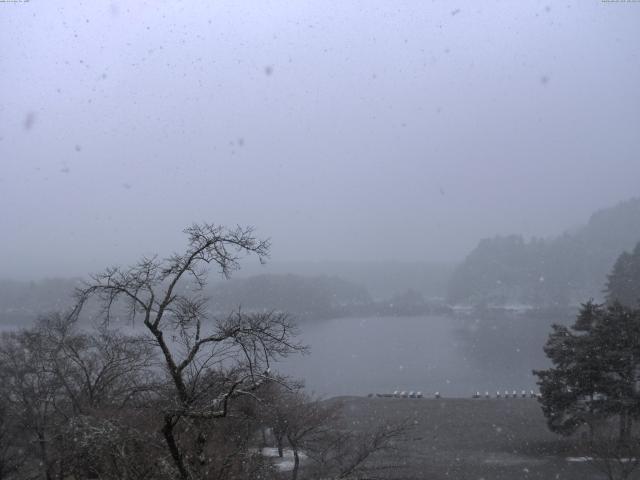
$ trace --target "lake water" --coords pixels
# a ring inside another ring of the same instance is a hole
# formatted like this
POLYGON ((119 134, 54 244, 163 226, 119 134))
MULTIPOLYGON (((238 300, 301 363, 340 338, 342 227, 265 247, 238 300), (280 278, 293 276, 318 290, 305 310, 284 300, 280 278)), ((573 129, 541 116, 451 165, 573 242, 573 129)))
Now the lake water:
POLYGON ((537 389, 531 369, 545 367, 546 363, 542 349, 547 330, 547 322, 535 329, 535 336, 523 324, 531 325, 532 319, 519 318, 497 328, 490 323, 479 326, 474 320, 440 316, 412 317, 346 318, 302 325, 301 339, 312 348, 308 356, 294 356, 279 363, 277 369, 282 373, 305 379, 308 388, 318 394, 326 396, 391 392, 395 390, 412 390, 431 395, 437 391, 446 396, 467 397, 478 391, 489 391, 494 395, 497 389, 507 390, 537 389))

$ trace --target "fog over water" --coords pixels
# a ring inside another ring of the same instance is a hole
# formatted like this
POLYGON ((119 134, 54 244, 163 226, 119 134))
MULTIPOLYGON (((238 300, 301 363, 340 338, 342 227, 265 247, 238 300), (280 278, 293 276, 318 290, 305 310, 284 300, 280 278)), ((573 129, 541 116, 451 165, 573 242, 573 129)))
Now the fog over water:
POLYGON ((182 228, 196 221, 255 225, 261 235, 273 238, 272 260, 422 260, 459 261, 481 237, 513 232, 544 237, 585 222, 591 212, 638 194, 640 138, 640 8, 637 3, 592 1, 442 2, 325 1, 321 2, 35 2, 0 3, 0 92, 0 276, 26 279, 85 274, 115 263, 128 263, 143 253, 166 254, 183 246, 182 228))
POLYGON ((525 344, 541 351, 542 343, 539 339, 522 338, 517 342, 506 342, 495 339, 491 348, 498 350, 495 355, 497 362, 484 362, 473 354, 473 345, 464 341, 455 331, 463 325, 451 317, 422 316, 418 317, 345 318, 333 320, 316 325, 303 325, 301 339, 312 348, 309 356, 286 359, 278 365, 278 370, 295 378, 304 378, 308 389, 324 396, 343 395, 365 395, 371 393, 391 393, 395 391, 420 391, 432 397, 438 391, 442 396, 469 397, 477 391, 495 396, 496 392, 537 389, 531 369, 546 367, 547 362, 539 356, 533 359, 521 345, 525 344))

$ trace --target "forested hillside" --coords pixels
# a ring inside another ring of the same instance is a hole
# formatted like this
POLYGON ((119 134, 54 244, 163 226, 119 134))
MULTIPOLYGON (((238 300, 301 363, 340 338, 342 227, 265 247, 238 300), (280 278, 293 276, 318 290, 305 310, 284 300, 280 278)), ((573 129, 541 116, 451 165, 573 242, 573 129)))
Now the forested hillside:
POLYGON ((210 292, 212 308, 223 314, 241 308, 247 310, 275 310, 288 312, 295 315, 299 320, 331 318, 338 309, 371 304, 371 299, 366 289, 359 285, 334 276, 326 276, 308 277, 289 274, 283 275, 260 275, 214 284, 210 292))
POLYGON ((598 300, 603 298, 603 284, 617 257, 625 250, 631 250, 640 239, 640 198, 634 198, 610 208, 601 210, 593 214, 586 225, 574 231, 549 239, 534 238, 527 240, 520 235, 503 236, 482 240, 455 271, 449 284, 448 299, 450 303, 497 304, 523 303, 541 306, 576 304, 592 297, 598 300))

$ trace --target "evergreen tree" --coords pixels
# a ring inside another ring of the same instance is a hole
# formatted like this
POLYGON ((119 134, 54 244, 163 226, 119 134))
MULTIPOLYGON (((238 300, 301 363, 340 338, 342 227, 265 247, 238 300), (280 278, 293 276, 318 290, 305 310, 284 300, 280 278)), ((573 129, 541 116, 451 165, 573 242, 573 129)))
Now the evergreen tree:
POLYGON ((545 352, 554 366, 546 370, 534 371, 539 379, 542 406, 549 428, 555 432, 568 435, 572 433, 585 424, 592 430, 597 421, 617 417, 620 425, 620 441, 628 440, 634 419, 640 418, 640 393, 637 388, 640 377, 640 309, 632 309, 618 303, 600 305, 590 302, 583 305, 575 323, 570 327, 554 325, 545 348, 545 352))
POLYGON ((593 332, 603 313, 603 306, 591 302, 583 305, 574 325, 570 327, 553 325, 553 332, 550 334, 544 349, 554 367, 546 370, 533 371, 539 378, 543 410, 550 429, 555 432, 563 434, 571 434, 582 425, 592 425, 602 407, 599 400, 598 387, 601 374, 596 357, 590 354, 596 349, 593 332))
POLYGON ((640 242, 637 243, 632 253, 624 252, 617 258, 612 271, 609 275, 605 291, 607 302, 611 303, 618 302, 626 306, 633 307, 640 305, 640 242))

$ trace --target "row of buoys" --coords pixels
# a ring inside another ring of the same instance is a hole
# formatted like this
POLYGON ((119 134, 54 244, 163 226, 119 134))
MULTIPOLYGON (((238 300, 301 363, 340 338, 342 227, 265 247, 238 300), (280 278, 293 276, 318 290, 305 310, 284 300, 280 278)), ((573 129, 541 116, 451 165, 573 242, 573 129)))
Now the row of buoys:
MULTIPOLYGON (((482 398, 539 398, 540 394, 530 390, 528 394, 526 390, 521 390, 520 395, 516 390, 510 391, 506 390, 503 392, 497 391, 494 397, 486 390, 483 396, 479 391, 476 391, 472 398, 477 399, 482 398)), ((397 390, 392 393, 383 393, 369 394, 368 397, 389 398, 424 398, 422 391, 399 391, 397 390)), ((442 398, 440 392, 435 392, 434 397, 437 399, 442 398)))
MULTIPOLYGON (((526 398, 539 398, 540 394, 535 392, 531 389, 528 394, 525 390, 521 390, 520 395, 516 390, 510 391, 506 390, 503 392, 497 391, 495 397, 496 398, 519 398, 517 397, 526 398)), ((483 396, 477 391, 471 398, 483 398, 483 396)), ((490 394, 487 390, 484 394, 484 398, 492 398, 490 394)))
MULTIPOLYGON (((374 395, 380 398, 423 398, 423 393, 420 391, 395 391, 392 393, 378 393, 374 395)), ((368 397, 373 397, 374 394, 369 394, 368 397)))
MULTIPOLYGON (((399 391, 397 390, 392 393, 385 393, 369 394, 368 397, 389 398, 424 398, 423 392, 419 391, 399 391)), ((440 392, 436 392, 434 396, 436 398, 441 398, 440 392)))

